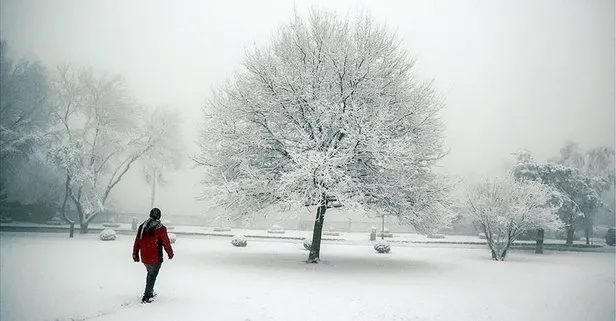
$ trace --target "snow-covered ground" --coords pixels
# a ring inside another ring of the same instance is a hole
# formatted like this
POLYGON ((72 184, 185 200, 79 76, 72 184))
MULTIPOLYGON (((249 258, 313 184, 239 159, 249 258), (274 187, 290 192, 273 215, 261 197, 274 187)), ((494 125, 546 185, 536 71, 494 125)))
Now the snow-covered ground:
POLYGON ((247 248, 234 248, 229 239, 177 238, 175 259, 164 263, 155 289, 159 294, 156 302, 145 305, 137 303, 144 286, 145 268, 131 260, 132 237, 120 234, 116 241, 102 242, 95 233, 69 240, 64 234, 16 233, 2 232, 0 236, 0 319, 4 321, 19 320, 63 320, 132 321, 209 320, 241 321, 346 320, 454 320, 459 321, 582 320, 615 320, 615 253, 588 253, 550 252, 543 255, 513 251, 507 262, 492 262, 486 249, 393 247, 390 255, 378 255, 368 245, 324 243, 322 247, 322 263, 318 265, 304 264, 307 254, 300 242, 278 242, 250 240, 247 248))

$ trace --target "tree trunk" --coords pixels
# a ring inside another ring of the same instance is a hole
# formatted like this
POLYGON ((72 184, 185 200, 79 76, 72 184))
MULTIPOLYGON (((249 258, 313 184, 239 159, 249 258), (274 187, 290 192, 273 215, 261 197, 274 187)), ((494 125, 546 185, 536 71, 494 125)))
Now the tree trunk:
POLYGON ((498 258, 496 252, 492 249, 491 248, 491 252, 492 258, 493 260, 498 261, 498 258))
POLYGON ((536 246, 535 254, 542 254, 543 252, 544 234, 544 229, 537 229, 536 246))
POLYGON ((566 237, 566 245, 572 245, 573 243, 574 234, 575 230, 573 226, 567 226, 566 229, 567 236, 566 237))
POLYGON ((80 234, 86 234, 88 233, 88 229, 89 221, 85 221, 80 223, 80 234))
POLYGON ((65 193, 62 205, 62 215, 65 220, 70 223, 69 238, 73 238, 74 234, 74 227, 75 223, 74 220, 69 219, 67 214, 66 212, 66 208, 70 191, 70 184, 71 178, 69 173, 67 169, 67 173, 65 183, 65 193))
POLYGON ((507 246, 503 251, 500 256, 500 261, 504 261, 506 257, 509 247, 509 245, 507 245, 507 246))
POLYGON ((590 243, 590 237, 592 233, 592 221, 590 218, 586 218, 585 216, 584 220, 585 230, 585 235, 586 245, 589 245, 590 243))
POLYGON ((382 218, 382 224, 381 235, 381 239, 384 240, 384 219, 385 215, 383 213, 382 218))
POLYGON ((156 179, 157 171, 155 166, 153 169, 152 180, 151 185, 152 183, 151 196, 151 204, 150 208, 154 208, 155 199, 156 191, 156 186, 157 182, 156 179))
POLYGON ((318 208, 317 207, 317 212, 314 227, 311 247, 307 263, 318 263, 320 260, 320 249, 322 234, 323 224, 324 220, 324 216, 326 209, 325 201, 324 200, 318 208))

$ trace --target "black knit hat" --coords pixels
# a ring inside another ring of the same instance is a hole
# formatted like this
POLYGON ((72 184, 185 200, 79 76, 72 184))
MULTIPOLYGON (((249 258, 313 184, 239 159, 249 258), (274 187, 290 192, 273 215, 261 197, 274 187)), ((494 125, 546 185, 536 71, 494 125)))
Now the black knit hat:
POLYGON ((154 208, 150 211, 150 215, 149 216, 154 219, 160 219, 161 217, 161 212, 159 208, 154 208))

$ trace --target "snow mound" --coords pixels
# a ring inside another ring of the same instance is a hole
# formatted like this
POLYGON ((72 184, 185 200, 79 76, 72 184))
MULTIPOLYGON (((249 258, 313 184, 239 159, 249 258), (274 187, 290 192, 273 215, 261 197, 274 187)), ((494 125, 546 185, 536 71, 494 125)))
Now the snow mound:
POLYGON ((102 231, 99 236, 101 241, 110 241, 115 240, 117 236, 115 231, 111 229, 106 229, 102 231))
POLYGON ((378 240, 380 241, 375 242, 374 247, 375 250, 379 253, 386 254, 384 253, 389 253, 391 249, 389 242, 382 240, 378 240))
POLYGON ((231 242, 235 247, 246 247, 247 245, 247 240, 245 236, 241 235, 237 235, 235 236, 234 236, 231 242))
POLYGON ((176 242, 177 236, 173 233, 168 233, 168 238, 169 236, 170 243, 172 243, 172 244, 176 242))
POLYGON ((303 246, 305 250, 309 250, 311 249, 312 239, 308 238, 305 238, 303 242, 303 246))

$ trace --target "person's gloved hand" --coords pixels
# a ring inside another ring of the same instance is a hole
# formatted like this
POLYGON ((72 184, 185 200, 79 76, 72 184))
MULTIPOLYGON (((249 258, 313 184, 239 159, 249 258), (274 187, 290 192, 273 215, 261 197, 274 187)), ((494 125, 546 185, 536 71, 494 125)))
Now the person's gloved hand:
POLYGON ((171 261, 172 258, 173 260, 174 254, 170 254, 172 255, 168 255, 168 257, 171 261))
POLYGON ((139 262, 140 261, 139 256, 140 255, 133 255, 133 258, 134 262, 139 262))

